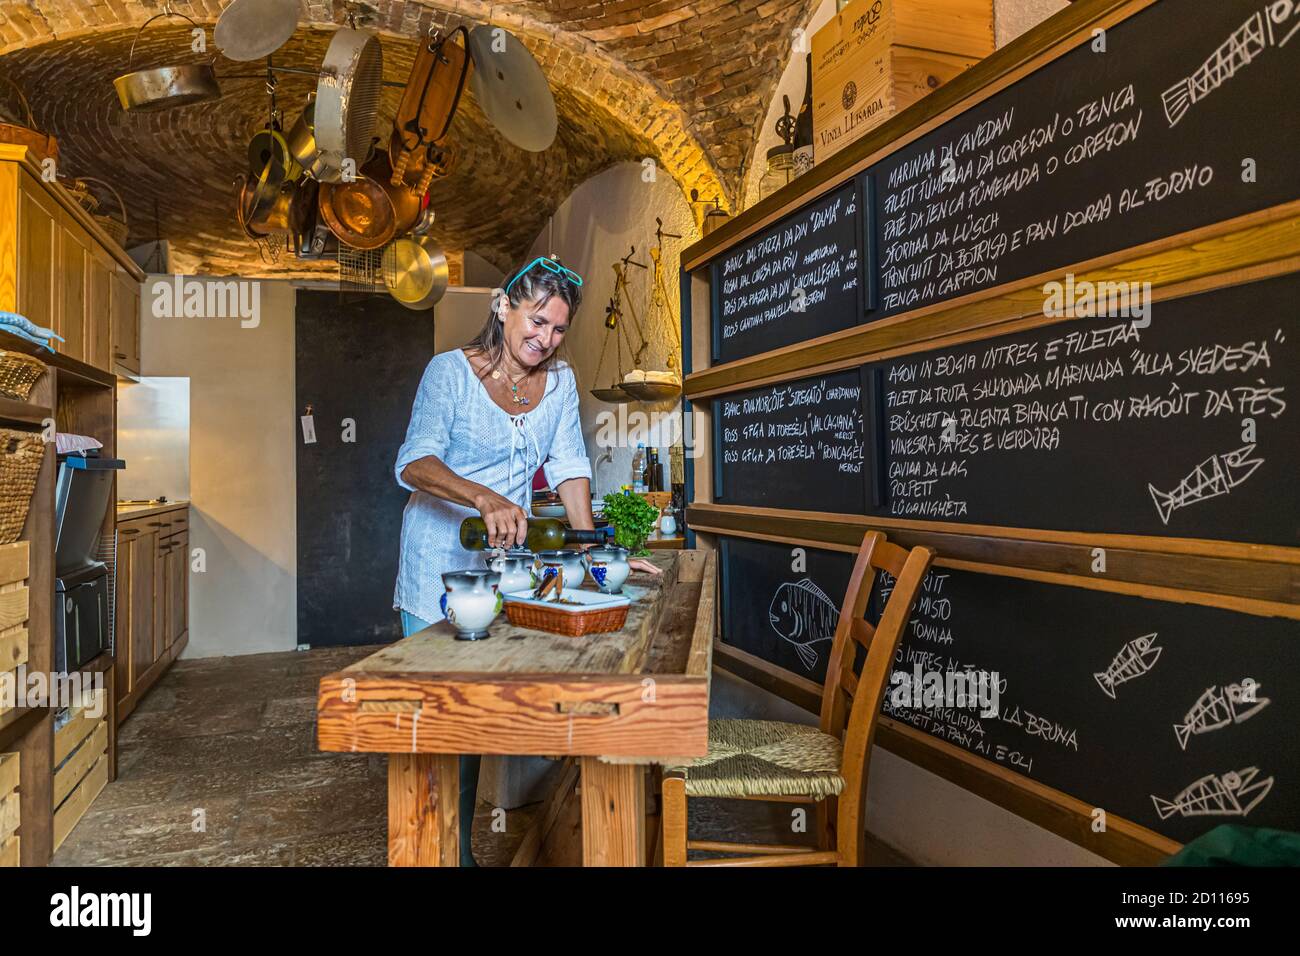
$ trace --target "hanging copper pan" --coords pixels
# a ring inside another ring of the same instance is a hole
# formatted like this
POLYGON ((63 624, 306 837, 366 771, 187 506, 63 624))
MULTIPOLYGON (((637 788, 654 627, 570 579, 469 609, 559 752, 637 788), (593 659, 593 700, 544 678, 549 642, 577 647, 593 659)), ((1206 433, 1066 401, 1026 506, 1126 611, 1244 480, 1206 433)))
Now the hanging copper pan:
POLYGON ((322 218, 340 242, 357 249, 370 250, 382 247, 396 235, 397 221, 392 201, 382 185, 367 175, 359 174, 354 181, 346 183, 321 183, 318 206, 322 218))

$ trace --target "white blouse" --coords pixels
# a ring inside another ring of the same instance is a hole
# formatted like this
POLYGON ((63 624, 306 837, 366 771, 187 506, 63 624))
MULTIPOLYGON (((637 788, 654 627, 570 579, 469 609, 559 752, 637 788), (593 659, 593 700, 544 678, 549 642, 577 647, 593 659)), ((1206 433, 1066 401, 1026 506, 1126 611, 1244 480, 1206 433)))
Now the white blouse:
POLYGON ((511 415, 493 401, 460 348, 434 356, 427 365, 416 395, 406 438, 398 453, 394 469, 398 484, 412 492, 404 510, 394 607, 433 623, 443 618, 438 601, 445 590, 440 576, 448 571, 485 566, 483 553, 464 550, 459 543, 459 526, 465 517, 477 515, 476 509, 441 499, 414 488, 401 478, 405 466, 426 456, 435 456, 460 477, 483 485, 516 503, 529 513, 533 475, 541 465, 552 489, 567 479, 592 476, 581 429, 576 379, 569 365, 557 361, 549 372, 542 398, 526 413, 511 415))

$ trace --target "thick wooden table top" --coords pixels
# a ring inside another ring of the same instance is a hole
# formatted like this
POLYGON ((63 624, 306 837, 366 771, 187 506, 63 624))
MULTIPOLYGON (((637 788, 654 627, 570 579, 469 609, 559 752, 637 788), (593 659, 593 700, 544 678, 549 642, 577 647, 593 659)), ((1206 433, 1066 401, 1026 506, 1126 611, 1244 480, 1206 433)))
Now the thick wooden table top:
POLYGON ((618 756, 650 760, 699 755, 706 753, 709 673, 716 612, 716 554, 704 551, 664 551, 650 558, 666 572, 658 579, 634 574, 623 589, 633 601, 624 629, 612 633, 570 637, 510 625, 503 614, 493 623, 488 640, 455 641, 453 628, 445 620, 321 680, 318 704, 318 733, 320 749, 345 752, 474 753, 618 756))

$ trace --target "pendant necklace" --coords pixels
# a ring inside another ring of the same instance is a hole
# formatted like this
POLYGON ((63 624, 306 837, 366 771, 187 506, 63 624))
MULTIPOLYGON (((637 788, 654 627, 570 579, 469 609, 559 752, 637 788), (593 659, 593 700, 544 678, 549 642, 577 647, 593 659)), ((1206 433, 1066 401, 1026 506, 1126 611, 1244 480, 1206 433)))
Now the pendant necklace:
MULTIPOLYGON (((531 370, 524 373, 518 380, 512 381, 506 376, 507 381, 510 385, 512 393, 511 398, 512 402, 517 405, 528 405, 530 402, 526 396, 520 396, 518 392, 519 384, 531 374, 531 370)), ((492 373, 493 380, 499 380, 503 377, 503 373, 499 369, 495 369, 492 373)))

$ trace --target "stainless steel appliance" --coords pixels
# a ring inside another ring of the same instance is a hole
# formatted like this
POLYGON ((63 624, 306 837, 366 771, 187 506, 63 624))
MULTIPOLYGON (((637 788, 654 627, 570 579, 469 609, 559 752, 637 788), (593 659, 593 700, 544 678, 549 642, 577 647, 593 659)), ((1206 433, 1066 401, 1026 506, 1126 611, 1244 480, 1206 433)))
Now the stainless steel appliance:
POLYGON ((83 667, 111 645, 112 631, 110 624, 110 578, 107 565, 96 559, 104 516, 113 492, 115 472, 126 466, 122 460, 68 455, 60 457, 56 494, 55 658, 57 671, 71 671, 83 667))

